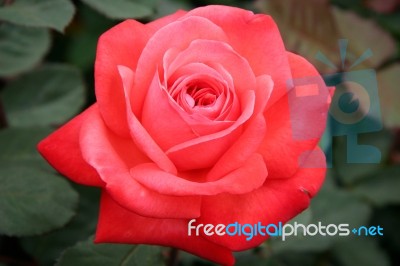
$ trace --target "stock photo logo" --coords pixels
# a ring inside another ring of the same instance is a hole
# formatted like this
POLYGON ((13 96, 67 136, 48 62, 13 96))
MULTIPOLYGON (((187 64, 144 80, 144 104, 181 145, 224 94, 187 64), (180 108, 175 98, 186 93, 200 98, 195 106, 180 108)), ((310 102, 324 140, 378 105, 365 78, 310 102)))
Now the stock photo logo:
MULTIPOLYGON (((341 71, 322 53, 318 52, 316 56, 317 59, 338 72, 331 74, 326 74, 322 75, 325 84, 334 90, 334 94, 331 100, 331 107, 328 116, 329 135, 324 137, 330 138, 330 144, 332 144, 332 137, 345 136, 347 140, 347 147, 346 151, 347 163, 368 164, 373 164, 380 163, 381 159, 381 153, 379 149, 372 145, 364 144, 360 144, 358 140, 359 134, 377 132, 383 129, 380 107, 376 74, 374 69, 351 70, 373 55, 369 48, 357 59, 350 66, 346 66, 346 60, 348 40, 340 39, 338 43, 340 51, 341 67, 341 71)), ((312 135, 301 129, 308 123, 298 123, 295 121, 304 121, 304 117, 294 111, 297 105, 302 105, 303 108, 309 108, 310 103, 312 104, 313 100, 324 96, 320 94, 320 88, 325 85, 315 77, 303 77, 290 80, 287 83, 289 89, 293 88, 297 91, 289 97, 289 103, 292 124, 293 138, 300 141, 317 137, 312 135), (309 84, 314 84, 313 89, 304 90, 309 84)), ((325 152, 327 156, 327 166, 332 168, 332 150, 330 146, 325 152)), ((299 162, 303 161, 309 156, 309 152, 304 152, 299 158, 299 162)), ((320 167, 317 165, 307 165, 304 167, 320 167)))

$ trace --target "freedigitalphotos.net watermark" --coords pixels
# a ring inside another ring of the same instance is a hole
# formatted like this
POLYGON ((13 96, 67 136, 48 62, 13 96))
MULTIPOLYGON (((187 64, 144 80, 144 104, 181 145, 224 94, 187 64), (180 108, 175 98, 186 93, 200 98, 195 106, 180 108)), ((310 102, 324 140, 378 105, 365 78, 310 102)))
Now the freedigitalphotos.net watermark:
POLYGON ((349 224, 344 223, 336 225, 337 224, 329 224, 325 225, 320 222, 316 224, 311 224, 305 225, 301 223, 294 222, 294 224, 284 224, 280 222, 277 224, 270 224, 264 225, 260 222, 253 224, 241 224, 237 222, 231 223, 227 225, 223 224, 219 224, 215 225, 211 224, 195 224, 197 219, 193 219, 188 222, 188 236, 201 236, 199 235, 211 236, 215 235, 220 236, 245 236, 248 242, 256 236, 261 236, 280 237, 284 242, 288 236, 314 236, 318 235, 323 236, 343 236, 343 237, 351 235, 358 236, 383 236, 383 229, 380 225, 374 226, 362 226, 351 228, 349 224))

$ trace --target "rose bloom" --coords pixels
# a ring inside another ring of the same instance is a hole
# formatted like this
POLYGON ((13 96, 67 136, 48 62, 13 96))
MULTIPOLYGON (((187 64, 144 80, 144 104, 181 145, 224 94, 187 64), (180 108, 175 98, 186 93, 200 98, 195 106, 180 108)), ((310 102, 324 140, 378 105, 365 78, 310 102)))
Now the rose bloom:
POLYGON ((221 264, 234 265, 233 251, 251 249, 264 241, 269 237, 258 235, 247 241, 246 236, 212 235, 188 235, 188 222, 195 218, 197 224, 260 223, 264 225, 288 221, 306 208, 322 184, 325 173, 325 156, 317 145, 325 127, 329 98, 329 92, 315 68, 302 57, 286 51, 277 27, 271 17, 232 7, 222 6, 206 6, 188 12, 180 11, 147 24, 128 19, 104 33, 99 39, 95 64, 95 89, 97 102, 39 143, 38 150, 55 169, 77 183, 100 187, 102 191, 99 218, 95 241, 102 242, 161 245, 175 247, 221 264), (296 81, 305 77, 313 81, 296 86, 296 81))

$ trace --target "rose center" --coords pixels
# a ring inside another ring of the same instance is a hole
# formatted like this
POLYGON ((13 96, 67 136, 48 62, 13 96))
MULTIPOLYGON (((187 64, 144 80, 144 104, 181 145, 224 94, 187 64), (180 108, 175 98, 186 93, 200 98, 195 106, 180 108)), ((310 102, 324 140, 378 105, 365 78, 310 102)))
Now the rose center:
POLYGON ((214 92, 211 88, 205 87, 204 88, 195 86, 187 89, 185 98, 188 104, 192 108, 196 106, 203 107, 209 106, 215 103, 217 97, 214 92))

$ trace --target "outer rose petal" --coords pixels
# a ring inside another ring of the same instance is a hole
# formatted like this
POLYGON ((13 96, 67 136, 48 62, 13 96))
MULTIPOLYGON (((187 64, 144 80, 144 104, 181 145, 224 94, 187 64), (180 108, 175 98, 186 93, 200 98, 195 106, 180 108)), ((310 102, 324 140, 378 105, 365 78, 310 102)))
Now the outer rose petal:
MULTIPOLYGON (((268 178, 262 187, 252 192, 241 195, 222 194, 216 196, 204 197, 202 205, 201 217, 195 223, 210 223, 215 225, 220 223, 226 225, 237 222, 241 224, 255 224, 259 222, 263 225, 284 223, 292 218, 308 207, 311 198, 316 194, 323 182, 326 170, 325 157, 321 150, 318 147, 309 158, 307 164, 311 166, 316 165, 322 168, 301 168, 293 177, 285 179, 272 179, 268 178)), ((235 251, 245 250, 257 246, 269 237, 259 235, 246 242, 246 236, 204 236, 203 237, 216 243, 235 251)))
POLYGON ((234 265, 234 258, 230 250, 226 248, 208 241, 200 237, 192 236, 188 236, 187 226, 188 220, 182 219, 157 219, 140 216, 123 208, 119 205, 105 192, 103 192, 101 202, 100 214, 95 241, 98 243, 106 242, 138 244, 151 244, 175 247, 223 265, 234 265))
POLYGON ((79 144, 79 135, 82 124, 92 112, 96 109, 95 105, 86 110, 82 113, 74 118, 56 131, 43 140, 38 145, 38 149, 42 156, 56 169, 61 173, 73 181, 84 185, 97 186, 104 186, 105 184, 100 178, 95 169, 93 168, 83 159, 79 144))
POLYGON ((106 32, 100 37, 97 48, 95 67, 95 80, 96 96, 100 111, 107 125, 117 134, 125 137, 129 136, 129 132, 126 115, 126 108, 123 87, 118 70, 118 65, 124 65, 135 71, 138 59, 142 51, 150 36, 150 31, 142 24, 133 20, 126 20, 106 32))
POLYGON ((269 173, 269 178, 283 178, 292 176, 301 164, 302 157, 316 146, 326 126, 326 119, 329 106, 328 102, 330 95, 322 79, 316 70, 310 63, 300 56, 290 53, 288 54, 294 80, 297 78, 301 80, 309 81, 309 85, 298 87, 306 92, 308 91, 312 92, 314 88, 318 88, 317 95, 312 95, 308 97, 302 97, 295 95, 298 92, 297 87, 290 90, 288 94, 283 97, 266 111, 265 116, 268 128, 266 136, 261 146, 259 151, 264 157, 269 173))
POLYGON ((132 178, 129 173, 129 169, 138 164, 149 162, 149 159, 142 154, 136 147, 132 141, 128 139, 123 139, 117 136, 105 126, 103 121, 97 109, 94 109, 86 121, 82 126, 80 138, 80 143, 83 155, 86 161, 96 169, 106 184, 106 190, 118 203, 131 210, 139 214, 151 217, 174 218, 187 218, 200 216, 199 215, 201 201, 200 197, 177 197, 162 195, 154 192, 141 185, 132 178))
POLYGON ((166 16, 150 22, 146 24, 146 27, 150 29, 153 33, 165 26, 175 21, 186 14, 187 12, 183 10, 179 10, 174 13, 170 15, 166 16))
POLYGON ((236 52, 248 60, 256 76, 266 74, 271 76, 275 86, 267 107, 268 108, 287 92, 286 87, 286 81, 291 78, 291 74, 284 45, 278 29, 273 19, 269 16, 261 14, 255 15, 250 11, 245 10, 233 7, 221 6, 209 6, 193 9, 180 19, 192 16, 201 16, 210 20, 223 29, 228 38, 228 42, 236 52))
POLYGON ((101 36, 98 43, 95 67, 95 77, 96 97, 99 104, 101 113, 107 125, 120 136, 129 136, 129 130, 126 123, 125 101, 122 86, 118 72, 117 65, 124 65, 134 70, 136 69, 137 63, 144 47, 151 36, 156 31, 162 27, 174 21, 185 14, 187 12, 179 11, 173 14, 144 25, 134 20, 127 20, 117 25, 106 32, 101 36))

